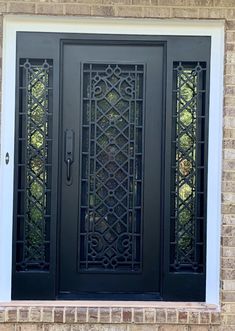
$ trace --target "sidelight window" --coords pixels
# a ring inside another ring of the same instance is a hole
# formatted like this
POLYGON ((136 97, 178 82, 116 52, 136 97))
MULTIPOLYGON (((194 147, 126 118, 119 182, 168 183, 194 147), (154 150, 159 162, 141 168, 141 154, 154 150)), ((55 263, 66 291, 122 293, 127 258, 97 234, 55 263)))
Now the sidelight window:
POLYGON ((204 252, 205 208, 206 180, 206 154, 205 109, 206 77, 206 63, 194 62, 175 62, 173 70, 173 85, 172 154, 171 215, 171 231, 170 270, 180 272, 188 271, 197 273, 203 271, 204 252))
POLYGON ((52 62, 49 60, 35 60, 25 59, 20 61, 20 79, 19 92, 20 106, 18 114, 18 141, 17 164, 17 206, 16 225, 17 229, 16 234, 16 268, 17 272, 37 271, 48 271, 50 262, 50 224, 51 212, 50 208, 51 192, 51 151, 52 137, 51 133, 52 119, 52 62))

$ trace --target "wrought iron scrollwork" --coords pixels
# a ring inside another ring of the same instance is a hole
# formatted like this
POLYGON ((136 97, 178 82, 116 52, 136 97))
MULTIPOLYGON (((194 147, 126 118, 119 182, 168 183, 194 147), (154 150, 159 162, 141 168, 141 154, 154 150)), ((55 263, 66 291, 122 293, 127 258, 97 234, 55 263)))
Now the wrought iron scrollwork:
POLYGON ((19 127, 17 170, 18 171, 17 198, 17 210, 16 267, 17 271, 25 271, 40 270, 45 271, 49 269, 50 251, 50 225, 51 175, 51 155, 52 133, 51 129, 52 114, 50 104, 52 96, 52 61, 48 60, 33 60, 28 59, 20 61, 20 79, 19 94, 20 100, 18 118, 19 127))
POLYGON ((79 269, 85 271, 129 271, 133 272, 141 270, 142 220, 143 156, 143 120, 144 84, 144 65, 136 64, 117 64, 85 63, 83 67, 82 137, 81 150, 81 187, 80 230, 80 254, 79 269))
POLYGON ((174 65, 173 79, 174 83, 173 92, 173 104, 172 157, 172 174, 171 197, 171 248, 170 255, 171 271, 179 271, 201 272, 203 268, 205 207, 204 203, 205 193, 205 176, 206 172, 205 155, 205 104, 206 82, 206 67, 205 63, 197 62, 176 62, 174 65))

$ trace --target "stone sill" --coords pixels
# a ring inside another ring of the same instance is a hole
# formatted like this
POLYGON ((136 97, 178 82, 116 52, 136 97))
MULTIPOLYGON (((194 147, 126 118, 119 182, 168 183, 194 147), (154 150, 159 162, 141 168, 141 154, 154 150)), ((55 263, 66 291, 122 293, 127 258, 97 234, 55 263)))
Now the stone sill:
POLYGON ((0 301, 0 307, 28 307, 33 306, 38 307, 42 306, 43 307, 78 307, 128 307, 133 308, 138 307, 143 308, 147 307, 160 308, 193 309, 214 310, 218 311, 219 308, 218 305, 213 304, 209 304, 202 302, 185 302, 151 301, 117 301, 101 300, 103 301, 95 300, 68 300, 64 301, 60 300, 57 301, 53 300, 46 300, 42 301, 32 300, 13 300, 15 301, 3 302, 0 301))
POLYGON ((11 302, 0 302, 0 323, 66 323, 73 324, 96 323, 125 324, 131 323, 144 324, 157 324, 212 325, 220 325, 220 311, 217 305, 193 302, 185 302, 127 301, 13 301, 11 302))

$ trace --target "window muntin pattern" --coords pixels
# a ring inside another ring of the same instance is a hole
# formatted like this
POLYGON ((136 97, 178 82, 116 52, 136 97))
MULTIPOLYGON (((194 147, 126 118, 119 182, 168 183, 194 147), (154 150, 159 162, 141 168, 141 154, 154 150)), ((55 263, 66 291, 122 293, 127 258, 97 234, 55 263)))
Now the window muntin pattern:
POLYGON ((51 200, 51 155, 52 133, 52 114, 51 110, 52 102, 52 61, 48 60, 37 60, 25 59, 20 61, 18 129, 19 133, 18 138, 17 173, 17 205, 16 246, 16 271, 29 271, 38 270, 45 271, 49 270, 50 250, 50 217, 51 212, 50 208, 51 200))
POLYGON ((177 272, 203 272, 204 248, 205 205, 206 183, 206 147, 205 118, 206 68, 205 62, 175 62, 173 70, 173 116, 172 139, 172 167, 171 196, 170 259, 170 270, 177 272))
POLYGON ((143 155, 144 65, 136 64, 106 64, 84 63, 82 69, 83 81, 81 163, 81 197, 80 220, 80 255, 79 268, 83 271, 110 272, 115 271, 136 272, 141 270, 142 256, 142 223, 143 155))

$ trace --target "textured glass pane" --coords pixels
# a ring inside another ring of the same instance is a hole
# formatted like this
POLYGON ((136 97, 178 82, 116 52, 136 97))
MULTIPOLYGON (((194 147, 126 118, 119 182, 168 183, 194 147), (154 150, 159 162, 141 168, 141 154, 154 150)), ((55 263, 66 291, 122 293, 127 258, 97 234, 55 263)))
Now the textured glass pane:
POLYGON ((141 271, 141 216, 143 179, 142 174, 143 150, 143 121, 144 65, 92 64, 83 64, 83 113, 82 134, 83 140, 81 144, 82 172, 80 226, 80 254, 79 269, 86 271, 94 270, 103 272, 118 271, 141 271), (86 174, 88 170, 88 181, 86 174))
POLYGON ((52 65, 51 61, 43 60, 31 60, 27 59, 20 62, 20 81, 19 92, 20 96, 19 127, 18 173, 19 183, 18 182, 17 231, 17 256, 16 267, 18 271, 49 270, 49 248, 50 208, 51 166, 50 162, 51 144, 51 135, 50 118, 51 114, 49 104, 52 94, 52 65), (20 147, 23 141, 23 148, 20 147))
POLYGON ((205 120, 204 112, 205 106, 205 80, 206 68, 204 63, 192 63, 176 62, 174 66, 173 83, 174 81, 173 98, 174 109, 173 114, 172 166, 171 205, 171 271, 185 271, 198 272, 202 271, 203 223, 204 211, 201 216, 199 205, 203 204, 204 194, 201 184, 204 179, 204 172, 205 162, 203 150, 205 135, 202 124, 205 120))

